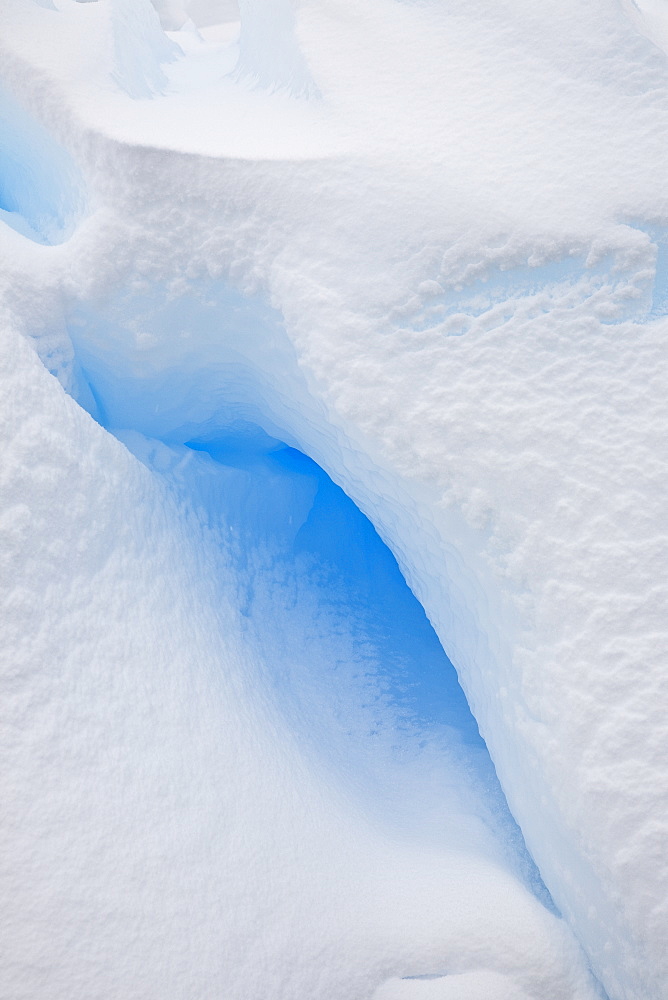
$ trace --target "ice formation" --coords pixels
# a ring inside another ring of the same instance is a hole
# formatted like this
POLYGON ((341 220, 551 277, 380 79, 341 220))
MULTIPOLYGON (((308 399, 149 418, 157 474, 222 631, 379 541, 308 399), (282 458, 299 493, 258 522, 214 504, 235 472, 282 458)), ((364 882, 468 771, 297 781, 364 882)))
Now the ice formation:
POLYGON ((5 0, 0 15, 0 231, 3 802, 1 996, 19 1000, 187 1000, 663 1000, 668 989, 666 701, 660 652, 665 645, 666 337, 668 331, 667 18, 657 0, 584 0, 549 3, 425 0, 5 0))

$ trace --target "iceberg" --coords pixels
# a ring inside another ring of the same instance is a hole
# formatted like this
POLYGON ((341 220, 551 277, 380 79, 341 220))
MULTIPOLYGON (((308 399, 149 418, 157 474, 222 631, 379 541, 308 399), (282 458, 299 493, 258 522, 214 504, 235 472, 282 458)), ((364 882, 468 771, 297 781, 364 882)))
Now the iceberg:
POLYGON ((2 626, 3 932, 8 957, 0 971, 1 994, 18 1000, 136 998, 266 1000, 662 1000, 666 992, 667 811, 665 649, 666 335, 668 322, 667 77, 660 6, 587 0, 551 5, 351 0, 189 0, 6 0, 0 18, 0 225, 2 626))

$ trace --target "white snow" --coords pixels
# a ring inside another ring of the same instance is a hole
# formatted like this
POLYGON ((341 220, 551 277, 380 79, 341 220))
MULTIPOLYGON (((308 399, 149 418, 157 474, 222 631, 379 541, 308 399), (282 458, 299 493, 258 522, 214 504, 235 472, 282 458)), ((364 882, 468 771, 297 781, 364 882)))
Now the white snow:
POLYGON ((128 998, 542 1000, 662 1000, 666 993, 667 814, 665 649, 666 337, 668 331, 667 68, 660 4, 589 0, 556 4, 313 0, 240 3, 196 2, 5 0, 0 20, 0 322, 2 326, 3 736, 3 995, 18 999, 128 998), (500 786, 447 662, 378 537, 329 477, 361 508, 390 548, 454 665, 499 777, 500 786))

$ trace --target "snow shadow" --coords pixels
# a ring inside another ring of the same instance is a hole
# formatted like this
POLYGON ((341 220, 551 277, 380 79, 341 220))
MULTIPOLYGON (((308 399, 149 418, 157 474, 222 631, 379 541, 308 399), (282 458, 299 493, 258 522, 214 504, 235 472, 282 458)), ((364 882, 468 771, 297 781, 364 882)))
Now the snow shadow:
POLYGON ((70 156, 49 134, 42 126, 28 115, 7 91, 0 87, 0 221, 36 243, 50 245, 62 243, 71 235, 83 210, 83 182, 70 156))

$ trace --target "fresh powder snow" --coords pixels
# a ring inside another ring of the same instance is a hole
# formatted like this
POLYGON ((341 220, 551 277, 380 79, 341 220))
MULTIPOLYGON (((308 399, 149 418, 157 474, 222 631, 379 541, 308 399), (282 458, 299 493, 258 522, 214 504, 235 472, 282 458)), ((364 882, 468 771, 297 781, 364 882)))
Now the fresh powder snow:
POLYGON ((668 993, 668 701, 665 686, 668 452, 668 10, 660 0, 471 0, 3 0, 0 12, 0 504, 3 808, 0 997, 15 1000, 666 1000, 668 993))

